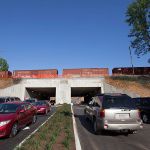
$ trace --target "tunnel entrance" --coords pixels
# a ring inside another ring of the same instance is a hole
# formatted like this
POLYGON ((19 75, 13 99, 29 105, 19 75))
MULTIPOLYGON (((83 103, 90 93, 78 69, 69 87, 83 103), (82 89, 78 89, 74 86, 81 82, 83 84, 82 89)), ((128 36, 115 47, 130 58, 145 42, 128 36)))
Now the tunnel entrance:
POLYGON ((87 103, 88 103, 93 96, 97 94, 100 94, 101 92, 101 87, 72 87, 71 90, 71 99, 72 103, 76 104, 87 103))
POLYGON ((50 88, 36 87, 38 88, 33 87, 35 88, 29 87, 31 88, 26 88, 25 93, 25 99, 34 98, 38 99, 39 100, 44 100, 53 101, 51 100, 55 101, 56 97, 55 99, 56 95, 56 88, 54 87, 50 88))

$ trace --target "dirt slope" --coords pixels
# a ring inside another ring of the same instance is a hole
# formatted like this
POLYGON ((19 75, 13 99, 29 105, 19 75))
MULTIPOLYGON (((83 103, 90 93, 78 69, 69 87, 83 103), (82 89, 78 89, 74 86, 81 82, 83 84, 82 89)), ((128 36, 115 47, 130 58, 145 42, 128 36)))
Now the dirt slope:
POLYGON ((10 86, 13 85, 13 79, 9 78, 7 79, 8 78, 4 79, 0 79, 0 89, 2 89, 10 86))
POLYGON ((142 79, 142 82, 140 82, 141 80, 138 79, 131 81, 125 78, 123 79, 110 77, 106 77, 105 79, 106 83, 110 84, 111 85, 116 87, 117 88, 123 89, 137 94, 143 97, 150 97, 150 79, 148 78, 144 79, 144 80, 142 79))

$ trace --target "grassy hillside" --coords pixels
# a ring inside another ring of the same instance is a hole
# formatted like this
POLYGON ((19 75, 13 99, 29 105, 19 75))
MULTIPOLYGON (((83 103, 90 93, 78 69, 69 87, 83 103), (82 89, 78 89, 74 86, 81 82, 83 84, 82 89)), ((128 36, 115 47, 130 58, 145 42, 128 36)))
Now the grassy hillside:
POLYGON ((0 89, 2 89, 10 86, 13 85, 13 79, 9 78, 7 79, 8 78, 4 79, 0 79, 0 89))
POLYGON ((11 86, 15 84, 18 84, 21 80, 22 79, 18 79, 6 78, 1 78, 0 81, 0 89, 1 89, 11 86))
POLYGON ((150 97, 150 76, 111 76, 109 77, 105 77, 106 83, 107 83, 118 88, 127 90, 131 92, 133 92, 143 97, 150 97))

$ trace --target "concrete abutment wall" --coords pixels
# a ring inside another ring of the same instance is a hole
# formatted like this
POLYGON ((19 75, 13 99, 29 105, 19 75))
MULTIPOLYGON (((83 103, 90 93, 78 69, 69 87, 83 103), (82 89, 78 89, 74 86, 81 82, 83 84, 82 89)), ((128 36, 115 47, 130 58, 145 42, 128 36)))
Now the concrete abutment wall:
POLYGON ((27 90, 28 89, 40 88, 55 89, 56 104, 71 103, 71 88, 82 88, 82 90, 85 86, 85 88, 89 87, 93 88, 100 88, 101 93, 116 93, 114 92, 120 93, 124 93, 129 95, 132 97, 140 96, 130 92, 118 89, 112 86, 105 83, 104 78, 105 77, 95 77, 93 78, 68 78, 70 79, 65 78, 47 79, 23 79, 20 81, 21 82, 10 87, 8 87, 4 89, 0 89, 0 96, 16 96, 23 100, 24 100, 26 96, 30 96, 30 95, 27 90))
POLYGON ((23 100, 26 98, 24 97, 30 97, 30 95, 27 89, 42 88, 54 88, 56 89, 55 94, 56 92, 56 104, 71 103, 71 87, 100 87, 102 92, 104 91, 103 88, 103 77, 96 77, 94 78, 72 78, 68 79, 64 78, 48 79, 23 79, 17 84, 10 87, 5 88, 0 90, 0 96, 16 96, 23 100))

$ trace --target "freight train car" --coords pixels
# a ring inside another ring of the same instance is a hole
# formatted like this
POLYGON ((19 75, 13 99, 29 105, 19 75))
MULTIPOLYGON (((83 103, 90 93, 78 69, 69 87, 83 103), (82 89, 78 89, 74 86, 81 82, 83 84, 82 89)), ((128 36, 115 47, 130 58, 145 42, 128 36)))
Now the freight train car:
POLYGON ((58 70, 56 69, 46 69, 44 70, 17 70, 13 71, 13 77, 16 78, 53 78, 58 76, 58 70))
POLYGON ((80 68, 78 69, 63 69, 63 77, 87 77, 102 76, 107 76, 109 75, 109 71, 108 68, 80 68))
POLYGON ((12 72, 8 71, 0 71, 0 78, 11 78, 12 76, 12 72))
POLYGON ((113 68, 112 70, 112 74, 115 75, 133 75, 131 74, 138 75, 150 75, 150 67, 133 67, 135 68, 129 67, 123 67, 121 68, 113 68))

